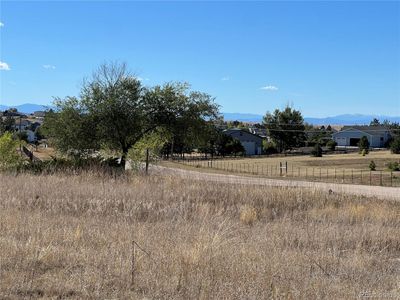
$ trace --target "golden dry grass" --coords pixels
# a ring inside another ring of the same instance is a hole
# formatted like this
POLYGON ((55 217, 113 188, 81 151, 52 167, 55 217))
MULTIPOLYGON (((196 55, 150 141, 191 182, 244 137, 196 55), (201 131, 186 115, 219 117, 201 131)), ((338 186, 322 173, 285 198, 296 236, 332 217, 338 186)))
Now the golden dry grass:
POLYGON ((400 203, 351 196, 324 193, 314 190, 262 187, 182 180, 171 177, 136 177, 112 178, 83 174, 78 176, 55 175, 51 176, 0 176, 0 298, 86 298, 233 299, 348 299, 371 295, 376 299, 398 298, 400 294, 400 203))

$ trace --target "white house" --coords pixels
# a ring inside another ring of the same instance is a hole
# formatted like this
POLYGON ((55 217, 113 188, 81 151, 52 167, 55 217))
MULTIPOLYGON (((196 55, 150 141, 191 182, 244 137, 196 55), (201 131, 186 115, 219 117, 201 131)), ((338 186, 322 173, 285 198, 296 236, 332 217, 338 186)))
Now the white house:
POLYGON ((338 146, 357 146, 359 141, 363 136, 367 137, 371 148, 383 148, 391 137, 391 134, 389 129, 383 126, 344 126, 341 131, 337 132, 332 135, 333 140, 337 143, 338 146))

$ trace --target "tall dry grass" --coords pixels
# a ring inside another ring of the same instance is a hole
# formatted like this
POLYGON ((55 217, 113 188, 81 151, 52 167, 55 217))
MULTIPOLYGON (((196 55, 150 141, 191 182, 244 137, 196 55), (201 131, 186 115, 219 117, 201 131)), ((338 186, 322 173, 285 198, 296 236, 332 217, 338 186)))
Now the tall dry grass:
POLYGON ((77 176, 36 176, 28 175, 12 176, 0 175, 0 298, 90 298, 257 299, 345 299, 371 297, 383 299, 400 297, 400 203, 335 194, 327 194, 312 190, 247 186, 184 180, 161 176, 124 178, 100 177, 88 173, 77 176))

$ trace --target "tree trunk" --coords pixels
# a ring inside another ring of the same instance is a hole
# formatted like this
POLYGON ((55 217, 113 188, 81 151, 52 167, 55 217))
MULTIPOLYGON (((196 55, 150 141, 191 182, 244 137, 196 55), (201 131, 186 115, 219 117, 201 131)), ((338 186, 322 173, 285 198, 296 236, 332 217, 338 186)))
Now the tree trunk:
POLYGON ((174 146, 174 139, 172 139, 170 152, 171 154, 171 160, 173 160, 174 146))
POLYGON ((120 164, 122 168, 123 166, 124 171, 126 167, 126 160, 129 148, 128 150, 128 148, 124 148, 123 150, 122 148, 122 154, 120 164))

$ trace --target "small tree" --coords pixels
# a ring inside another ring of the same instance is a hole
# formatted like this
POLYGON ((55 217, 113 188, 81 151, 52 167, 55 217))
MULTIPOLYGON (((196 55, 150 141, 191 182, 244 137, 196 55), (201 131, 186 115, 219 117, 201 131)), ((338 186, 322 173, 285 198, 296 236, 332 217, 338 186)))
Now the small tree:
POLYGON ((273 113, 267 112, 263 119, 263 124, 267 130, 269 135, 277 146, 280 152, 302 146, 306 140, 305 131, 305 126, 303 117, 300 111, 296 110, 289 106, 287 106, 281 112, 278 108, 273 113))
POLYGON ((7 132, 1 136, 0 137, 0 170, 5 170, 18 166, 18 165, 21 161, 21 159, 17 152, 18 142, 12 138, 12 134, 8 132, 7 132))
POLYGON ((376 165, 374 161, 372 159, 369 165, 369 169, 372 171, 375 171, 376 169, 376 165))
POLYGON ((139 169, 141 164, 146 160, 147 150, 149 151, 149 161, 154 162, 160 157, 163 147, 168 141, 168 134, 163 130, 159 130, 147 134, 140 140, 129 150, 128 155, 129 160, 130 158, 132 169, 139 169))
POLYGON ((278 152, 276 145, 273 141, 262 140, 263 153, 268 154, 274 154, 278 152))
POLYGON ((0 116, 0 135, 8 131, 12 131, 12 128, 15 123, 15 122, 14 118, 9 115, 5 115, 7 116, 3 119, 4 118, 0 116))
POLYGON ((381 125, 380 122, 377 118, 375 118, 370 122, 370 126, 377 126, 381 125))
POLYGON ((16 138, 21 142, 28 143, 28 136, 27 132, 23 131, 20 131, 16 133, 16 138))
POLYGON ((400 136, 396 136, 398 137, 395 137, 390 146, 391 150, 392 153, 396 154, 400 154, 400 136))
POLYGON ((368 154, 369 149, 370 145, 368 138, 365 136, 363 136, 360 140, 358 144, 359 150, 359 152, 365 154, 363 153, 368 154))
POLYGON ((333 140, 329 140, 326 145, 327 145, 328 149, 332 151, 334 151, 336 149, 337 143, 333 140))
POLYGON ((400 164, 397 162, 389 162, 387 165, 389 170, 392 171, 400 171, 400 164))
POLYGON ((237 156, 237 155, 245 152, 245 150, 243 146, 239 140, 235 139, 234 138, 230 144, 229 143, 230 152, 237 156))
POLYGON ((312 151, 312 155, 315 157, 322 157, 322 149, 319 143, 317 143, 314 147, 314 149, 312 151))

